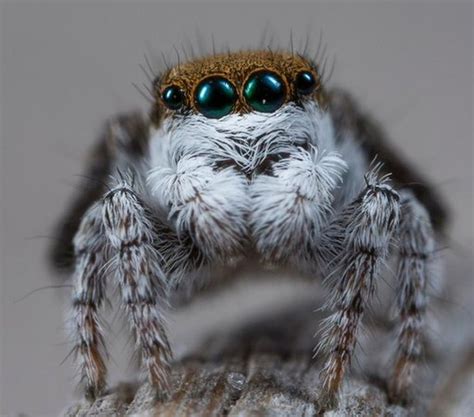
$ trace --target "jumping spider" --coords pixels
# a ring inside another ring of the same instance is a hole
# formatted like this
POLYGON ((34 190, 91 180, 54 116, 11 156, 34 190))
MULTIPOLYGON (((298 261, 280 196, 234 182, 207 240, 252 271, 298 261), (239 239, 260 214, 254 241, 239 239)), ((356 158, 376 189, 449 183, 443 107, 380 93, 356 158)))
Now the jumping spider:
MULTIPOLYGON (((89 167, 89 175, 97 179, 95 188, 78 198, 62 225, 63 241, 74 242, 74 288, 70 321, 79 372, 89 399, 100 395, 106 384, 103 336, 98 315, 104 300, 107 279, 119 284, 122 298, 149 381, 161 394, 170 391, 171 352, 163 317, 173 295, 193 290, 218 267, 236 268, 244 261, 257 258, 260 266, 290 266, 306 277, 327 281, 331 294, 327 306, 332 312, 318 344, 327 361, 321 372, 322 404, 327 407, 334 405, 357 340, 357 331, 362 315, 378 281, 383 263, 395 252, 397 256, 397 291, 398 321, 397 348, 389 381, 390 396, 397 401, 405 399, 422 353, 423 322, 427 303, 427 286, 432 277, 431 265, 438 236, 447 216, 439 198, 423 178, 389 147, 377 125, 359 109, 351 97, 342 91, 328 91, 322 83, 317 64, 300 55, 282 51, 259 50, 214 55, 174 66, 156 79, 152 86, 154 97, 149 119, 137 113, 118 116, 109 122, 89 167)), ((59 260, 70 247, 56 246, 54 256, 59 260)))

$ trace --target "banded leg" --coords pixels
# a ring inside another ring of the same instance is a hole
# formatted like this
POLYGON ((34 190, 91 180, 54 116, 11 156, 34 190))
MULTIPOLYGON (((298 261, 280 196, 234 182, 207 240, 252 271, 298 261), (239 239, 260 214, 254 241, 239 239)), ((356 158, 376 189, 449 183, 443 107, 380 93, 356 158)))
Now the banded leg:
POLYGON ((433 229, 428 213, 411 192, 405 190, 402 194, 401 219, 397 242, 399 249, 399 257, 397 275, 399 286, 397 290, 397 307, 399 319, 397 339, 397 349, 393 371, 389 385, 389 393, 392 400, 397 401, 407 401, 408 388, 413 384, 414 373, 422 353, 424 319, 427 302, 427 286, 432 270, 431 266, 435 241, 433 229))
POLYGON ((137 347, 141 353, 142 364, 146 370, 149 382, 157 389, 158 393, 166 395, 169 391, 169 380, 171 353, 164 323, 163 310, 167 305, 166 285, 164 275, 160 267, 158 251, 153 246, 157 239, 154 229, 153 221, 144 203, 131 185, 131 181, 123 179, 104 197, 103 208, 102 212, 105 232, 111 247, 111 264, 112 272, 120 286, 123 301, 131 326, 136 338, 137 347))
POLYGON ((338 394, 346 368, 350 362, 356 342, 356 335, 364 309, 373 292, 378 275, 384 260, 387 256, 391 237, 397 225, 399 216, 399 195, 384 181, 369 180, 367 187, 357 199, 338 215, 328 228, 323 237, 322 246, 323 255, 329 263, 336 259, 331 275, 326 281, 332 285, 333 294, 326 307, 335 308, 335 312, 328 317, 318 349, 327 355, 326 363, 320 374, 322 385, 321 405, 324 410, 336 406, 338 394))
POLYGON ((105 349, 102 330, 99 321, 98 311, 104 302, 105 280, 103 269, 107 258, 105 240, 102 226, 101 205, 97 202, 85 213, 73 242, 75 250, 75 269, 73 279, 74 286, 73 301, 70 320, 71 329, 79 374, 82 382, 85 386, 85 393, 87 398, 92 400, 102 392, 106 383, 106 369, 103 357, 105 349))

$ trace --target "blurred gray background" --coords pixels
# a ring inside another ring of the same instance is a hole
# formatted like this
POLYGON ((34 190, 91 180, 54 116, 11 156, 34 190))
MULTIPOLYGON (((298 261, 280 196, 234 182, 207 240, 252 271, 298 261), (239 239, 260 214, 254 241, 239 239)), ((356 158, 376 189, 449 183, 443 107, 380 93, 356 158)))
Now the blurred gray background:
MULTIPOLYGON (((473 263, 472 259, 473 109, 473 4, 448 2, 443 4, 396 2, 311 3, 301 4, 293 2, 215 3, 149 3, 131 2, 121 4, 106 2, 83 4, 66 2, 35 4, 10 3, 1 5, 1 122, 1 311, 1 416, 22 412, 36 416, 55 416, 73 398, 74 382, 71 361, 60 364, 70 350, 63 329, 69 288, 43 289, 19 301, 32 290, 61 282, 48 267, 45 258, 53 226, 77 188, 83 159, 105 119, 114 113, 136 108, 147 109, 147 103, 131 84, 147 80, 139 68, 146 52, 149 56, 174 55, 173 44, 178 48, 196 38, 196 29, 209 46, 213 34, 217 47, 229 43, 231 49, 258 45, 265 27, 275 36, 275 45, 288 46, 291 31, 296 44, 309 33, 311 45, 315 48, 321 31, 330 57, 336 55, 336 65, 330 83, 348 88, 385 126, 398 149, 423 170, 447 199, 453 210, 450 249, 446 269, 448 286, 463 279, 466 283, 453 296, 462 313, 467 338, 472 338, 473 263)), ((306 291, 303 285, 281 282, 269 286, 245 284, 234 286, 220 297, 199 301, 186 310, 178 312, 171 318, 171 330, 177 350, 188 348, 198 335, 299 297, 306 291)), ((111 373, 114 380, 130 372, 124 338, 113 338, 111 373)))

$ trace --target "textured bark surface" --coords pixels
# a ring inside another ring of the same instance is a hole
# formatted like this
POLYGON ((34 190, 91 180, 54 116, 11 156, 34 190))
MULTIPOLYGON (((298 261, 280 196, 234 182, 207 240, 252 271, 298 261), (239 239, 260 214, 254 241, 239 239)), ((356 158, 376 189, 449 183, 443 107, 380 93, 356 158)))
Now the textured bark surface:
POLYGON ((469 410, 474 410, 471 398, 474 386, 474 349, 456 357, 448 359, 433 352, 428 355, 427 366, 414 395, 418 403, 416 407, 407 408, 387 403, 384 376, 388 368, 382 365, 386 358, 381 347, 391 338, 390 324, 382 320, 375 320, 366 341, 362 340, 365 359, 356 360, 354 370, 346 380, 338 409, 320 415, 317 404, 318 394, 318 374, 322 360, 312 357, 312 349, 315 345, 314 330, 315 319, 314 306, 301 305, 236 329, 212 336, 190 355, 176 362, 173 372, 174 395, 165 401, 155 401, 147 385, 125 384, 113 388, 110 393, 92 404, 77 403, 64 413, 68 417, 117 416, 240 416, 286 416, 291 417, 323 415, 327 417, 358 416, 451 416, 461 417, 470 415, 469 410), (438 382, 437 374, 442 367, 448 367, 447 377, 438 382))

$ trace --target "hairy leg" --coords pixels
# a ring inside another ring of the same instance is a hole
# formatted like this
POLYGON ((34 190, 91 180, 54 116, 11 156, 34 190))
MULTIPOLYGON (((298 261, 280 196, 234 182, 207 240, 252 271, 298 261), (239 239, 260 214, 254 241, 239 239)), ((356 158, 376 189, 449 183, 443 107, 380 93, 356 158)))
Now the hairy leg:
POLYGON ((427 303, 427 287, 433 271, 432 266, 435 238, 433 229, 428 212, 410 191, 404 191, 401 195, 401 219, 397 241, 399 252, 399 258, 397 274, 398 285, 397 292, 397 307, 399 319, 397 339, 397 348, 393 372, 389 386, 389 393, 392 400, 397 401, 404 401, 408 399, 408 389, 412 386, 415 370, 421 357, 424 331, 424 319, 427 303))
POLYGON ((137 348, 140 352, 143 365, 146 370, 149 382, 157 389, 159 394, 167 394, 169 390, 170 363, 172 355, 165 327, 163 311, 167 306, 167 283, 161 267, 159 255, 154 246, 159 239, 155 232, 155 228, 152 216, 140 196, 139 191, 130 178, 122 177, 104 197, 102 213, 105 232, 111 249, 111 267, 113 275, 120 286, 123 302, 136 338, 137 348))
POLYGON ((104 302, 105 282, 104 267, 107 261, 106 242, 102 226, 101 203, 96 203, 89 208, 83 217, 73 242, 75 251, 75 268, 73 278, 73 304, 70 316, 70 328, 74 345, 74 349, 78 363, 78 372, 85 389, 86 397, 92 400, 103 391, 106 381, 106 369, 103 357, 105 352, 102 329, 99 320, 98 311, 104 302))
POLYGON ((326 281, 330 286, 333 293, 325 307, 334 311, 327 319, 318 349, 327 355, 326 363, 320 375, 322 384, 321 405, 324 409, 334 407, 337 402, 337 397, 345 371, 350 362, 357 339, 357 332, 363 312, 374 290, 377 278, 384 260, 388 255, 390 240, 398 222, 399 214, 399 196, 385 180, 377 180, 375 174, 367 176, 367 187, 356 200, 340 212, 323 233, 321 244, 321 253, 327 267, 327 276, 326 281))

